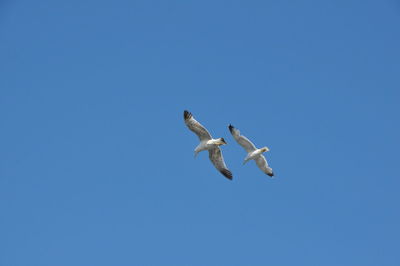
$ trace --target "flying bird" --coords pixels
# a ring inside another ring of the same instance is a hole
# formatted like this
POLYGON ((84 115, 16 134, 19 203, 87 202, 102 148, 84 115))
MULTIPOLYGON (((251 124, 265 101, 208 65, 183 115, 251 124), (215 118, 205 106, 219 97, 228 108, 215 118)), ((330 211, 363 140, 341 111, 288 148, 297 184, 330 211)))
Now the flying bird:
POLYGON ((213 139, 211 135, 204 126, 202 126, 199 122, 195 120, 193 116, 189 111, 185 110, 184 113, 184 121, 188 128, 192 131, 198 136, 200 140, 200 144, 195 148, 194 153, 195 158, 200 151, 208 150, 209 154, 209 158, 217 170, 221 172, 225 177, 231 180, 233 177, 231 172, 225 164, 222 154, 221 149, 218 147, 226 144, 224 138, 213 139))
POLYGON ((250 160, 255 160, 256 163, 259 168, 265 173, 271 177, 275 176, 274 175, 272 168, 270 168, 265 157, 264 157, 262 153, 269 151, 269 147, 264 147, 260 149, 257 149, 253 143, 247 138, 244 136, 240 134, 240 131, 231 125, 229 125, 229 129, 232 135, 239 145, 241 145, 246 151, 248 153, 244 160, 243 164, 247 163, 250 160))

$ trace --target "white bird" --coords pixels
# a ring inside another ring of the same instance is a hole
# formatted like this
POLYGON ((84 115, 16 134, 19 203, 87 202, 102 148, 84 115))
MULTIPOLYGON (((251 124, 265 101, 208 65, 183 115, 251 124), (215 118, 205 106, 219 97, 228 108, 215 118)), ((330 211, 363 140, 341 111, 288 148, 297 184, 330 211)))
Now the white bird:
POLYGON ((213 139, 211 135, 204 126, 203 126, 197 121, 194 118, 190 112, 185 110, 184 113, 184 121, 188 128, 192 131, 198 136, 200 140, 200 144, 195 148, 194 152, 195 158, 198 153, 204 150, 208 150, 209 154, 209 158, 213 164, 216 168, 218 170, 228 179, 232 180, 232 174, 225 164, 222 154, 221 150, 220 150, 219 146, 227 144, 223 138, 213 139))
POLYGON ((248 153, 244 160, 243 164, 247 163, 250 160, 255 160, 256 163, 259 168, 265 173, 271 177, 273 177, 274 176, 272 168, 269 167, 266 159, 263 155, 262 153, 265 152, 269 151, 269 147, 264 147, 260 149, 257 149, 253 143, 247 138, 244 136, 240 134, 240 131, 231 125, 229 125, 229 129, 232 135, 239 145, 241 145, 246 151, 248 153))

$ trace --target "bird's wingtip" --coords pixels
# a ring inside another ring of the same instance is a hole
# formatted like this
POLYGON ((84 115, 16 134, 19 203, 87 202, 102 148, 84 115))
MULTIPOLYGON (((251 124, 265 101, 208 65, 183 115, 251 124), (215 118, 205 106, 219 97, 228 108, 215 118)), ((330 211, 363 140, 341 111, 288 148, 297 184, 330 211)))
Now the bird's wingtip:
POLYGON ((220 171, 227 179, 232 180, 233 178, 233 176, 231 172, 227 169, 224 169, 220 171))
POLYGON ((189 111, 185 110, 184 111, 184 119, 186 120, 191 118, 192 116, 192 115, 189 111))
POLYGON ((233 132, 234 126, 233 128, 232 124, 229 124, 229 129, 232 134, 233 132))
POLYGON ((268 173, 267 175, 271 177, 275 176, 274 175, 274 173, 268 173))

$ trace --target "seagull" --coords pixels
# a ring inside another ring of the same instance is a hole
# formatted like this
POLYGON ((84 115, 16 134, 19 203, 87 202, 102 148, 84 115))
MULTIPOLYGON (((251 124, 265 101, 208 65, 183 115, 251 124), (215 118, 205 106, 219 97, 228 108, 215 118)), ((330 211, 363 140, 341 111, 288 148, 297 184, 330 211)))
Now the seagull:
POLYGON ((265 157, 264 157, 262 153, 269 151, 269 147, 264 147, 260 149, 257 149, 253 143, 248 139, 244 136, 240 134, 240 131, 233 126, 229 124, 229 129, 232 135, 239 145, 241 145, 246 151, 248 153, 244 160, 243 164, 247 163, 250 160, 255 160, 256 163, 259 168, 265 173, 271 177, 273 177, 274 176, 272 168, 269 167, 265 157))
POLYGON ((227 178, 231 180, 233 177, 231 172, 225 164, 222 154, 221 149, 218 147, 226 144, 224 138, 213 139, 212 137, 205 127, 201 125, 198 121, 195 120, 193 116, 189 111, 185 110, 184 113, 184 121, 188 128, 192 131, 198 136, 200 140, 200 144, 195 148, 194 153, 195 158, 200 151, 208 150, 209 154, 209 158, 218 171, 219 171, 227 178))

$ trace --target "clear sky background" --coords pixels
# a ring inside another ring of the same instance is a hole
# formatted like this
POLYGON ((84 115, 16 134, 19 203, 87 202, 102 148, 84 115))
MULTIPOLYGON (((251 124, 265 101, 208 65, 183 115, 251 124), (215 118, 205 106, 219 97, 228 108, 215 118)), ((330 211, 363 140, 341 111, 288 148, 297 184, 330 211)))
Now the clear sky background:
POLYGON ((399 124, 400 74, 400 3, 395 0, 370 1, 2 1, 0 2, 0 266, 207 265, 325 265, 355 266, 400 265, 399 124), (187 109, 217 137, 224 137, 229 144, 222 147, 225 160, 235 177, 230 182, 214 169, 203 151, 195 160, 192 153, 199 141, 183 122, 183 109, 187 109), (253 161, 242 167, 245 151, 235 143, 227 129, 230 122, 258 146, 269 146, 267 156, 276 178, 271 179, 260 171, 253 161))

